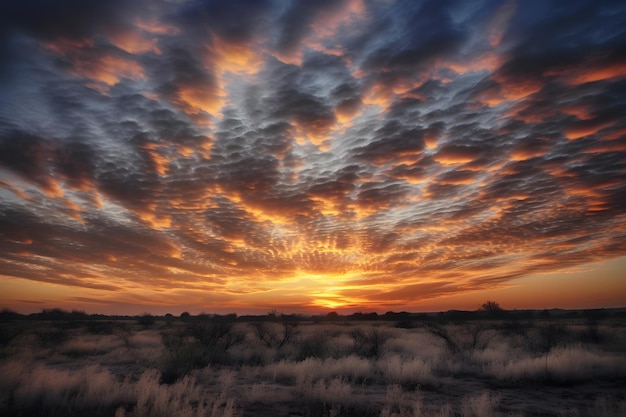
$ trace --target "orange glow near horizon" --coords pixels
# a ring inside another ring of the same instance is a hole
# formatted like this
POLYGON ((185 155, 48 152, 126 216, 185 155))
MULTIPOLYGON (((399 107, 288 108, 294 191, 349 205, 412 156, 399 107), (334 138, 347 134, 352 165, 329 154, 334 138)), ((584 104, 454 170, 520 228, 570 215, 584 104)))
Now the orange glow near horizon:
MULTIPOLYGON (((339 281, 320 292, 307 292, 311 284, 311 275, 303 276, 292 284, 280 284, 273 290, 262 290, 253 297, 255 303, 236 304, 232 295, 220 302, 208 304, 205 298, 195 292, 172 292, 166 297, 140 289, 128 292, 122 297, 116 296, 109 291, 76 287, 72 289, 52 282, 43 284, 5 276, 2 283, 1 305, 23 314, 37 312, 47 308, 59 308, 81 310, 91 314, 141 314, 147 312, 158 314, 172 313, 177 315, 186 310, 192 314, 211 313, 265 314, 273 310, 283 313, 324 314, 332 311, 347 314, 358 312, 375 312, 382 314, 388 311, 401 311, 424 312, 446 311, 452 308, 462 310, 476 310, 486 300, 496 300, 504 309, 546 309, 550 308, 581 309, 625 306, 623 297, 626 287, 621 274, 626 265, 626 257, 603 264, 594 264, 584 268, 570 268, 560 272, 528 275, 500 288, 475 291, 461 291, 447 295, 419 299, 408 303, 404 301, 400 309, 398 302, 375 301, 370 297, 342 296, 343 291, 350 288, 341 285, 339 281), (587 285, 588 275, 594 275, 594 289, 590 290, 587 285), (283 304, 284 296, 286 292, 294 303, 283 304), (25 293, 29 295, 30 301, 22 300, 25 293), (553 297, 557 293, 561 295, 557 298, 553 297), (137 299, 145 299, 140 304, 137 299)), ((316 275, 314 280, 327 281, 325 275, 316 275)), ((370 292, 376 293, 376 289, 371 287, 370 292)), ((251 293, 242 299, 250 298, 251 293)))

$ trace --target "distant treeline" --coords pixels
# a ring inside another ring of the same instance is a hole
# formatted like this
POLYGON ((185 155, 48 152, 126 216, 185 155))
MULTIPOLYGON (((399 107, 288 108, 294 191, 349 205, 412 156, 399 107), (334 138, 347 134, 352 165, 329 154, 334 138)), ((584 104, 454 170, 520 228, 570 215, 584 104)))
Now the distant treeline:
POLYGON ((235 313, 222 315, 205 313, 194 315, 185 312, 177 316, 169 313, 161 316, 145 313, 137 316, 92 314, 77 310, 67 311, 59 308, 45 309, 38 313, 23 315, 8 309, 0 310, 0 321, 17 320, 51 321, 132 320, 137 321, 142 324, 151 324, 157 321, 201 321, 208 320, 215 321, 238 322, 280 321, 325 322, 370 321, 392 321, 409 324, 414 321, 445 320, 456 321, 490 319, 513 320, 548 319, 572 319, 579 318, 593 320, 598 320, 608 318, 626 318, 626 308, 617 308, 574 310, 555 309, 545 310, 506 310, 500 309, 493 311, 481 309, 475 311, 451 310, 445 312, 423 313, 397 312, 390 311, 383 314, 358 312, 353 314, 343 315, 334 312, 316 315, 288 314, 281 314, 273 312, 263 315, 243 315, 239 316, 235 313))

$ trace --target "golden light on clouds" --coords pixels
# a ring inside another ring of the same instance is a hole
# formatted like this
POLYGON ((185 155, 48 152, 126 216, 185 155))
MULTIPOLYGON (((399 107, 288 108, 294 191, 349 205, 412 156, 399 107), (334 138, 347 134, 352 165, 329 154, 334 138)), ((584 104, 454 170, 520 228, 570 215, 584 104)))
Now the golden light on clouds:
POLYGON ((587 2, 562 8, 512 1, 488 1, 471 7, 434 1, 414 2, 343 0, 335 2, 154 2, 148 7, 116 2, 87 5, 70 14, 63 2, 52 4, 45 22, 18 2, 13 7, 0 52, 5 67, 0 78, 0 303, 25 312, 47 307, 75 307, 95 312, 268 312, 371 311, 476 308, 485 297, 512 308, 623 306, 626 302, 611 265, 621 265, 626 254, 626 126, 622 109, 626 106, 622 6, 587 2), (572 283, 566 294, 558 292, 558 283, 572 283), (588 281, 568 271, 588 270, 588 281))

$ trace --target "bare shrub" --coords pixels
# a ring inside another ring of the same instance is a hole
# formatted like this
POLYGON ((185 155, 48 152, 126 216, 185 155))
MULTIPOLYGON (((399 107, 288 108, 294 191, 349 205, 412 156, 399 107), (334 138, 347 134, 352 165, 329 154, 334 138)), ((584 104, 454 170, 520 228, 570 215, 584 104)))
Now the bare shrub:
POLYGON ((275 380, 280 379, 287 379, 291 381, 299 381, 308 378, 342 378, 351 381, 360 380, 364 380, 372 377, 374 370, 372 363, 366 359, 352 355, 345 357, 336 359, 332 358, 328 358, 324 360, 317 358, 308 358, 302 361, 296 362, 283 360, 279 362, 265 366, 263 373, 270 376, 275 380))
POLYGON ((132 341, 133 333, 131 327, 126 323, 122 323, 114 327, 113 332, 122 342, 126 349, 131 349, 132 345, 132 341))
POLYGON ((374 327, 367 330, 363 330, 359 328, 353 330, 351 333, 353 340, 353 352, 358 355, 367 358, 377 358, 381 356, 383 352, 383 347, 387 341, 391 338, 391 332, 374 327))
POLYGON ((329 354, 328 342, 329 338, 324 332, 318 332, 302 340, 298 345, 299 352, 297 357, 299 361, 311 357, 320 358, 324 358, 329 354))
POLYGON ((102 355, 120 346, 118 340, 111 336, 78 335, 80 336, 72 338, 62 345, 59 350, 65 355, 78 358, 90 355, 102 355))
POLYGON ((225 364, 229 362, 228 350, 244 340, 245 335, 234 330, 232 323, 224 322, 212 322, 203 321, 199 322, 191 322, 182 328, 175 328, 162 332, 162 338, 165 351, 161 366, 162 381, 166 383, 172 383, 188 373, 192 370, 202 368, 210 364, 225 364))
POLYGON ((230 417, 238 414, 234 399, 228 398, 223 395, 209 396, 197 385, 195 380, 187 375, 172 385, 163 385, 159 384, 160 376, 157 370, 145 371, 136 385, 134 393, 136 397, 136 403, 132 415, 138 417, 168 417, 176 415, 180 416, 199 417, 230 417))
POLYGON ((287 317, 283 317, 280 323, 280 329, 278 329, 270 323, 264 322, 255 322, 251 324, 258 339, 266 346, 270 348, 280 348, 287 344, 292 342, 298 333, 297 331, 298 323, 295 321, 291 320, 287 317))
POLYGON ((423 331, 423 329, 398 332, 398 333, 386 343, 385 348, 388 353, 395 353, 405 357, 416 357, 433 364, 442 354, 442 349, 437 343, 433 343, 433 337, 428 333, 423 331))
POLYGON ((70 371, 51 368, 46 366, 39 365, 31 368, 24 368, 19 380, 14 382, 13 401, 12 407, 27 415, 82 415, 88 410, 97 413, 106 410, 111 410, 123 402, 131 400, 126 390, 121 390, 118 382, 108 370, 95 366, 91 366, 70 371))
POLYGON ((496 416, 496 408, 500 399, 488 392, 483 392, 483 393, 464 399, 462 406, 462 417, 489 417, 496 416))
POLYGON ((432 370, 430 365, 422 360, 415 358, 403 358, 398 355, 389 355, 377 360, 376 367, 387 382, 394 384, 399 384, 406 387, 413 388, 421 384, 434 383, 436 380, 433 375, 432 370))
POLYGON ((444 341, 447 348, 453 354, 458 354, 461 350, 457 343, 453 338, 446 328, 442 325, 438 323, 432 322, 426 322, 425 327, 428 332, 440 339, 444 341))
POLYGON ((537 352, 544 353, 548 352, 553 348, 562 345, 564 345, 575 340, 568 329, 563 323, 555 322, 549 322, 535 328, 535 330, 532 334, 530 348, 531 349, 537 352))
POLYGON ((524 380, 543 380, 561 383, 569 383, 585 381, 600 377, 605 378, 621 378, 626 377, 626 360, 610 353, 604 353, 590 350, 582 345, 566 346, 556 348, 551 351, 546 369, 545 357, 539 356, 528 356, 502 362, 494 361, 485 368, 486 374, 499 380, 519 381, 524 380))
POLYGON ((190 341, 186 333, 180 328, 175 330, 162 333, 163 344, 165 348, 161 366, 161 381, 165 383, 173 383, 194 369, 201 368, 207 365, 206 359, 203 355, 203 351, 199 345, 190 341))
POLYGON ((461 325, 457 325, 452 333, 441 323, 433 322, 427 322, 425 325, 426 330, 431 334, 442 340, 445 344, 450 353, 454 355, 462 353, 471 353, 480 348, 484 348, 488 342, 485 338, 485 333, 489 328, 488 323, 478 322, 461 325))
POLYGON ((58 327, 39 327, 34 330, 34 332, 38 339, 42 347, 47 348, 52 348, 57 347, 67 340, 69 336, 68 330, 64 328, 58 327))
POLYGON ((21 328, 17 326, 4 323, 0 323, 0 347, 4 347, 10 344, 9 343, 23 332, 21 328))
POLYGON ((136 382, 129 378, 120 381, 109 371, 98 366, 89 366, 71 370, 67 369, 57 369, 41 365, 32 367, 22 364, 19 376, 13 373, 10 388, 3 384, 3 390, 10 389, 11 404, 7 403, 0 405, 0 411, 8 415, 62 415, 123 416, 128 412, 134 417, 205 416, 232 416, 238 413, 234 401, 221 394, 213 396, 209 395, 197 385, 194 379, 186 377, 171 385, 160 385, 160 373, 153 369, 144 371, 136 382))
POLYGON ((379 414, 380 417, 419 417, 424 416, 423 409, 422 399, 419 391, 415 393, 405 393, 400 385, 392 384, 387 386, 387 388, 384 405, 379 414))
POLYGON ((226 355, 229 349, 243 341, 245 337, 244 334, 235 330, 233 324, 229 322, 212 322, 202 321, 200 322, 193 322, 188 325, 188 331, 191 335, 202 348, 206 357, 207 363, 223 363, 227 360, 226 355))
POLYGON ((332 404, 349 404, 355 401, 351 384, 346 380, 342 378, 333 378, 329 380, 324 378, 316 380, 308 377, 297 382, 296 387, 296 391, 304 399, 308 401, 312 400, 332 404))

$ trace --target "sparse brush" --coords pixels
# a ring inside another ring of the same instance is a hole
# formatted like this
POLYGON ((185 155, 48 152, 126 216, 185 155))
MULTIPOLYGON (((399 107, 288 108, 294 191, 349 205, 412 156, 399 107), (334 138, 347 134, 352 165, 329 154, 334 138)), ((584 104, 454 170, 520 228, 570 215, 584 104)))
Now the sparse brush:
POLYGON ((455 354, 459 353, 461 349, 445 327, 439 323, 431 322, 426 322, 424 326, 427 331, 431 334, 435 336, 444 341, 446 346, 451 353, 455 354))
MULTIPOLYGON (((27 321, 6 323, 23 331, 0 349, 0 415, 77 415, 131 417, 162 415, 217 417, 239 415, 244 406, 248 415, 281 415, 299 413, 304 416, 367 417, 466 417, 523 416, 525 411, 518 407, 539 384, 549 384, 551 393, 565 386, 584 382, 587 395, 571 399, 562 396, 558 415, 582 417, 614 417, 626 415, 626 403, 617 391, 626 375, 626 361, 623 355, 626 332, 621 321, 602 323, 600 343, 580 340, 589 325, 585 318, 538 320, 523 324, 525 332, 510 331, 501 322, 482 320, 444 324, 438 320, 425 320, 427 327, 407 330, 387 327, 393 323, 351 323, 347 326, 309 322, 296 326, 293 316, 285 321, 264 321, 261 330, 267 329, 274 335, 260 338, 253 326, 208 316, 148 329, 128 320, 111 321, 115 332, 93 332, 84 325, 71 329, 54 322, 27 321), (506 392, 507 401, 499 402, 494 392, 472 394, 473 388, 486 385, 514 387, 506 392), (268 337, 270 348, 261 340, 268 337), (243 403, 234 403, 235 394, 243 403)), ((554 407, 538 401, 532 413, 555 415, 554 407)))
POLYGON ((471 396, 465 399, 462 405, 462 417, 492 417, 497 415, 496 408, 500 399, 488 392, 484 392, 478 395, 471 396))
POLYGON ((137 323, 141 325, 141 326, 148 327, 152 326, 156 321, 155 317, 148 313, 143 314, 137 318, 137 323))
POLYGON ((233 325, 227 322, 212 322, 202 321, 200 322, 190 322, 184 328, 177 327, 162 332, 162 339, 165 350, 161 365, 162 381, 168 383, 174 382, 194 369, 199 369, 211 364, 228 364, 230 360, 228 353, 229 349, 243 341, 246 336, 242 333, 235 331, 233 325))
POLYGON ((484 322, 477 322, 456 327, 454 332, 450 332, 443 324, 435 322, 426 322, 424 326, 427 331, 434 336, 440 339, 444 342, 450 353, 454 355, 465 353, 472 353, 477 349, 486 347, 488 341, 485 336, 486 332, 489 328, 488 324, 484 322))
POLYGON ((60 345, 69 338, 68 330, 60 327, 41 327, 34 330, 34 332, 37 337, 42 347, 47 348, 51 348, 56 347, 60 345))
POLYGON ((316 380, 310 377, 306 377, 296 382, 296 390, 305 400, 309 401, 313 400, 331 404, 350 404, 354 399, 352 392, 352 387, 350 383, 343 378, 333 378, 329 380, 324 378, 316 380))
POLYGON ((325 358, 328 354, 328 342, 329 338, 325 333, 319 332, 304 339, 299 343, 299 347, 298 360, 306 359, 311 357, 318 358, 325 358))
POLYGON ((612 399, 605 395, 597 397, 592 407, 590 407, 585 415, 589 417, 622 417, 626 416, 626 400, 622 400, 612 399))
POLYGON ((385 344, 392 336, 390 332, 385 330, 373 327, 367 330, 363 330, 359 328, 353 330, 351 333, 353 340, 353 352, 360 356, 368 358, 377 358, 381 356, 383 352, 383 347, 385 344))
POLYGON ((297 327, 298 327, 298 323, 287 318, 283 317, 280 323, 280 328, 277 330, 277 326, 271 323, 263 322, 255 322, 251 324, 255 334, 259 341, 269 348, 274 348, 279 349, 293 341, 298 334, 297 327))
POLYGON ((423 406, 421 393, 419 391, 413 392, 404 392, 401 386, 394 384, 387 386, 387 390, 384 405, 380 412, 379 417, 419 417, 424 416, 423 411, 423 406))
POLYGON ((423 384, 431 384, 436 382, 429 364, 417 358, 403 358, 398 355, 389 355, 382 358, 376 362, 376 367, 387 382, 401 385, 408 388, 413 389, 423 384))

